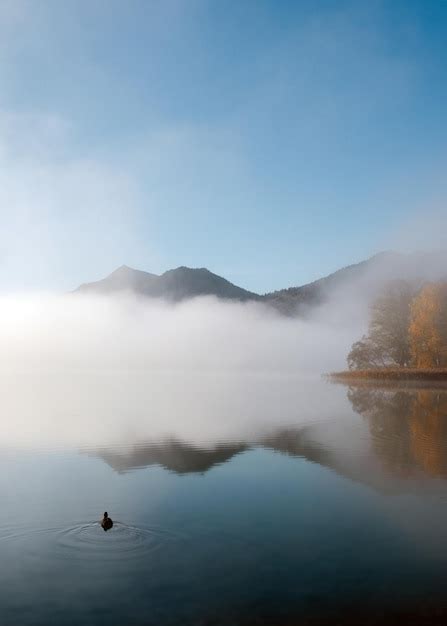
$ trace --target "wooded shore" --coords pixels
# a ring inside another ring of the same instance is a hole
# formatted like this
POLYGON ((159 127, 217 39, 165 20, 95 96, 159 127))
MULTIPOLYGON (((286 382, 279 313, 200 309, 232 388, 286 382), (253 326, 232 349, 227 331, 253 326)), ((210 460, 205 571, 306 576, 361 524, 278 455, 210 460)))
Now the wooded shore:
POLYGON ((349 370, 330 373, 329 378, 335 381, 345 382, 376 381, 405 381, 428 382, 434 381, 439 382, 447 382, 447 368, 416 368, 394 367, 392 368, 383 367, 379 368, 375 368, 359 370, 349 370))

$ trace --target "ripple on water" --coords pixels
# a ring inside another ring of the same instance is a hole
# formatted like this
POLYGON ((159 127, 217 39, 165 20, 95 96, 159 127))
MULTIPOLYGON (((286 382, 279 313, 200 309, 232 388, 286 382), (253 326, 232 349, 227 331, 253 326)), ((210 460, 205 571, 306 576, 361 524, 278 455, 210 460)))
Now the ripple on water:
POLYGON ((114 561, 124 558, 143 558, 161 549, 171 543, 181 539, 180 535, 159 527, 141 527, 129 525, 119 522, 115 522, 111 530, 104 532, 99 522, 85 522, 65 528, 51 528, 39 529, 25 528, 12 530, 4 528, 0 540, 10 543, 21 542, 31 543, 39 542, 37 535, 44 536, 46 545, 51 544, 55 551, 54 556, 66 559, 75 558, 114 561))
POLYGON ((168 543, 178 539, 178 536, 163 529, 150 527, 137 527, 118 522, 114 522, 113 528, 105 533, 99 523, 87 523, 67 528, 58 533, 57 543, 61 550, 63 556, 78 556, 85 559, 87 550, 88 558, 114 560, 124 557, 135 557, 142 558, 162 548, 168 543))

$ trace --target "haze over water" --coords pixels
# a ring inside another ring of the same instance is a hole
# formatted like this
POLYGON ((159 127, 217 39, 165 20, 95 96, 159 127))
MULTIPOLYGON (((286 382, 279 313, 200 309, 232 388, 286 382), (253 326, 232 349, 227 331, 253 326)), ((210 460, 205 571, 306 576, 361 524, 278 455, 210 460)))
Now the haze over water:
POLYGON ((49 379, 36 380, 33 394, 22 377, 27 394, 17 395, 9 433, 2 431, 0 538, 2 565, 0 576, 0 611, 1 623, 120 624, 129 620, 134 624, 225 624, 303 618, 380 610, 443 604, 443 582, 447 569, 447 500, 445 496, 447 469, 447 390, 380 390, 334 386, 317 378, 304 380, 289 374, 190 375, 117 372, 78 373, 76 377, 50 380, 55 394, 47 397, 49 379), (116 523, 111 531, 104 533, 97 522, 106 509, 116 523), (90 381, 90 405, 80 396, 80 382, 90 381), (16 420, 32 408, 32 431, 16 420))

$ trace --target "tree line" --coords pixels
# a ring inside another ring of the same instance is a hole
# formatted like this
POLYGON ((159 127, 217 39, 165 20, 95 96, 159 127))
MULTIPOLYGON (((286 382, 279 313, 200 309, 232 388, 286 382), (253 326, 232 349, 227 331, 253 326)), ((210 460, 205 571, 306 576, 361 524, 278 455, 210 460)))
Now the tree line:
POLYGON ((347 359, 349 369, 353 370, 383 367, 405 367, 428 368, 447 367, 447 282, 428 283, 418 289, 405 281, 395 281, 388 284, 371 306, 368 333, 353 344, 347 359))

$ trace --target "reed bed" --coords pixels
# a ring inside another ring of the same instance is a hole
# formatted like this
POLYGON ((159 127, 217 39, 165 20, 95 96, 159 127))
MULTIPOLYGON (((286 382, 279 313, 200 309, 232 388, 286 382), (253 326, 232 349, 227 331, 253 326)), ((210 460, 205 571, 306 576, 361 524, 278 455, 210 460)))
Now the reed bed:
POLYGON ((447 382, 447 368, 375 368, 377 369, 355 370, 350 370, 332 373, 327 376, 334 381, 347 382, 373 381, 390 382, 394 381, 439 382, 447 382))

